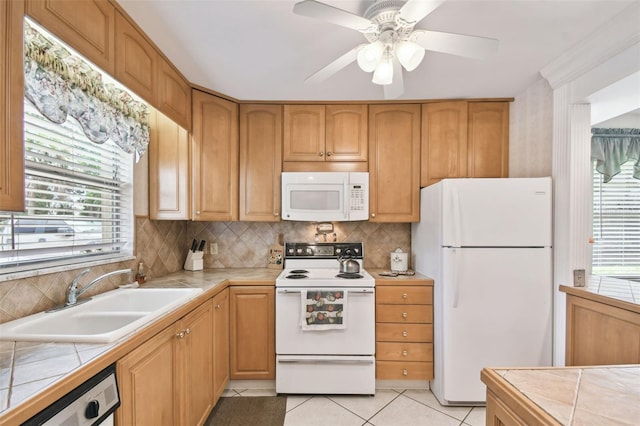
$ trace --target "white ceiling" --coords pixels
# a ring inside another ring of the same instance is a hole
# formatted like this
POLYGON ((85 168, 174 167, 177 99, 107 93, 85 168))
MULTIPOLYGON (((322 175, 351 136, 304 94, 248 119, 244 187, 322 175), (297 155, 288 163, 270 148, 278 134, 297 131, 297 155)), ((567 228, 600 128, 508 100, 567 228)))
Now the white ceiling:
MULTIPOLYGON (((297 0, 117 0, 120 4, 185 76, 192 83, 241 100, 384 100, 382 87, 371 83, 371 75, 360 70, 354 62, 324 82, 316 84, 305 83, 304 79, 365 40, 361 34, 353 30, 294 14, 292 10, 297 0)), ((540 77, 538 71, 637 0, 555 0, 535 1, 513 0, 490 1, 482 0, 449 0, 416 25, 416 29, 426 29, 489 37, 501 40, 497 54, 486 60, 470 59, 428 51, 422 64, 411 73, 404 72, 405 94, 398 99, 477 98, 515 97, 540 77)), ((362 16, 372 1, 351 1, 325 0, 333 6, 362 16)))

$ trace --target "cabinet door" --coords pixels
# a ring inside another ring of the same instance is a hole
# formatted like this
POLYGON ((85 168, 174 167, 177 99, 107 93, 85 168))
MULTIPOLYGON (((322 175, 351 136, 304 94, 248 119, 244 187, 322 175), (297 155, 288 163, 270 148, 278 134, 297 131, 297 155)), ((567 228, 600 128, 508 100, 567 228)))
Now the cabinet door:
POLYGON ((189 83, 174 69, 172 65, 162 58, 158 57, 159 62, 157 78, 157 96, 158 108, 169 117, 182 127, 189 130, 191 129, 191 89, 189 83))
POLYGON ((116 424, 123 425, 161 425, 180 424, 178 412, 179 395, 174 367, 177 355, 176 332, 176 327, 172 325, 131 352, 118 361, 116 366, 121 405, 116 412, 116 424))
POLYGON ((49 31, 60 38, 103 70, 112 75, 114 74, 115 52, 115 7, 107 0, 27 0, 26 5, 26 13, 33 18, 49 31))
POLYGON ((284 105, 284 152, 283 157, 284 161, 325 161, 325 105, 284 105))
POLYGON ((224 391, 229 379, 230 372, 229 365, 229 290, 226 289, 213 298, 213 304, 214 310, 213 314, 214 344, 213 358, 214 364, 213 380, 214 388, 214 405, 224 391))
POLYGON ((196 90, 192 92, 193 112, 193 156, 192 165, 193 169, 194 209, 193 219, 207 221, 238 221, 238 215, 238 108, 237 104, 196 90))
POLYGON ((326 105, 326 141, 325 145, 326 153, 326 161, 367 161, 368 155, 367 136, 368 138, 368 126, 367 105, 326 105))
POLYGON ((420 160, 420 105, 410 105, 370 105, 369 109, 370 221, 379 222, 419 222, 420 160))
POLYGON ((2 1, 0 5, 0 151, 0 211, 24 211, 24 155, 23 122, 24 85, 23 76, 23 23, 24 3, 20 1, 2 1))
POLYGON ((444 102, 432 103, 422 105, 421 160, 421 187, 427 186, 446 178, 455 178, 467 176, 467 101, 444 102))
POLYGON ((149 150, 149 214, 151 219, 158 220, 188 220, 190 216, 189 147, 188 135, 187 131, 164 115, 154 110, 150 116, 150 124, 151 128, 149 150))
POLYGON ((282 107, 278 105, 258 105, 242 104, 240 108, 240 221, 275 222, 280 221, 281 187, 280 177, 282 169, 282 107))
POLYGON ((508 177, 508 167, 509 155, 508 151, 509 137, 509 102, 470 102, 468 109, 468 177, 479 178, 485 178, 508 177))
POLYGON ((230 287, 230 341, 231 379, 275 379, 275 292, 273 286, 251 286, 249 287, 230 287))
POLYGON ((212 354, 214 350, 213 341, 213 303, 209 300, 183 318, 179 323, 179 333, 184 333, 184 337, 179 338, 181 358, 179 364, 182 372, 181 391, 181 424, 188 425, 200 425, 204 423, 212 409, 214 401, 213 364, 212 354))
POLYGON ((116 46, 115 69, 115 77, 124 85, 152 104, 156 105, 156 83, 157 53, 153 45, 146 39, 142 33, 123 16, 116 12, 116 35, 115 40, 116 46))

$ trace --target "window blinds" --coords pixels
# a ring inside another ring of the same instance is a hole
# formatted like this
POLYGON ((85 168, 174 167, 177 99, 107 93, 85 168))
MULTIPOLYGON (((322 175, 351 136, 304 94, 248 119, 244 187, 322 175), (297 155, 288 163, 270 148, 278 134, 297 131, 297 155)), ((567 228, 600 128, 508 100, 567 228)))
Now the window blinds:
POLYGON ((625 277, 640 277, 640 181, 633 178, 633 162, 627 162, 621 166, 621 172, 606 183, 603 182, 603 177, 600 173, 593 171, 593 233, 594 239, 592 261, 592 274, 625 277))
POLYGON ((76 121, 72 119, 58 125, 43 117, 29 102, 25 102, 24 124, 25 142, 25 194, 26 212, 15 214, 0 212, 0 268, 37 266, 61 259, 83 261, 90 257, 132 254, 132 155, 124 152, 111 141, 99 144, 89 141, 76 121))

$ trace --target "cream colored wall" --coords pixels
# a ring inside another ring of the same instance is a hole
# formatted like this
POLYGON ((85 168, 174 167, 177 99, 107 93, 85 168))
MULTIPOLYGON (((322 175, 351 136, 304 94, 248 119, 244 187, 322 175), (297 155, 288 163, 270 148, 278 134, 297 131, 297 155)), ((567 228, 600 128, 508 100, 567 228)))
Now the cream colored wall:
POLYGON ((510 107, 509 177, 539 177, 552 175, 553 97, 553 91, 546 80, 541 79, 516 96, 510 107))

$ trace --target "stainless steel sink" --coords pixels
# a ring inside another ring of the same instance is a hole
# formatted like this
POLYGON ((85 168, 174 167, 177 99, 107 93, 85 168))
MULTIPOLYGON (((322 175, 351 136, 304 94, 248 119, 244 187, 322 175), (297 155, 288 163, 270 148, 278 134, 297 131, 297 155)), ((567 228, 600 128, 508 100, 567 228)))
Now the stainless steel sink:
POLYGON ((202 289, 192 288, 134 288, 132 289, 120 289, 101 294, 84 303, 65 309, 52 312, 43 312, 9 322, 0 325, 0 340, 25 341, 102 343, 112 342, 132 332, 202 293, 202 289))

